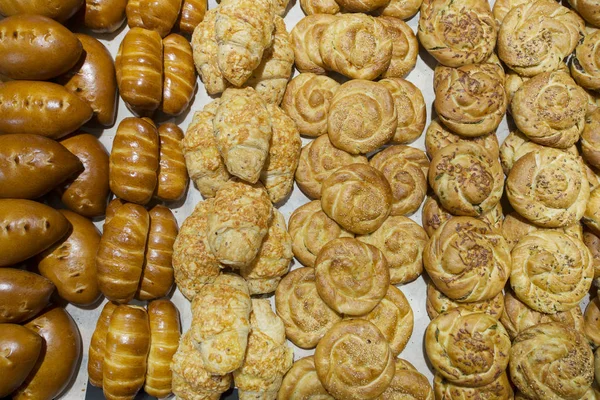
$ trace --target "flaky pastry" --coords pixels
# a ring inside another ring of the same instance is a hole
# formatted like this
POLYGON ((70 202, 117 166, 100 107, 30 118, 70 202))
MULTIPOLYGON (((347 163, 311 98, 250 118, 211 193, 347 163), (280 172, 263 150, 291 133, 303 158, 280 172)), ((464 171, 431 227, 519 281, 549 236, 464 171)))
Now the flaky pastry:
POLYGON ((207 11, 203 19, 194 30, 191 40, 194 61, 197 71, 200 76, 209 95, 214 95, 223 92, 229 84, 221 72, 217 63, 218 46, 215 37, 216 8, 207 11))
POLYGON ((336 14, 340 12, 340 8, 335 0, 300 0, 301 7, 305 14, 309 15, 318 14, 336 14))

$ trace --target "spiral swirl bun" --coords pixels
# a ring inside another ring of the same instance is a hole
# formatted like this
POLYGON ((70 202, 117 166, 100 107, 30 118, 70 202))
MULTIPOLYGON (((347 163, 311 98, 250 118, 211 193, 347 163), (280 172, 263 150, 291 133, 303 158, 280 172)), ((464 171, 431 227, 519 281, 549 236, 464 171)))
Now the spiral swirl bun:
POLYGON ((583 18, 590 24, 595 27, 600 27, 600 4, 595 0, 568 0, 569 4, 576 10, 579 15, 583 18))
POLYGON ((480 387, 491 383, 499 377, 507 367, 509 359, 508 353, 511 345, 510 339, 505 329, 498 321, 487 314, 470 312, 463 309, 453 309, 432 320, 425 333, 425 349, 428 357, 437 373, 450 382, 461 386, 480 387))
POLYGON ((582 154, 585 160, 592 166, 596 168, 600 168, 600 110, 597 110, 586 117, 586 123, 581 138, 581 144, 582 154))
POLYGON ((454 384, 445 379, 439 374, 435 374, 434 381, 434 391, 436 399, 467 400, 475 400, 479 399, 494 400, 514 400, 514 393, 506 372, 503 372, 497 379, 486 385, 479 387, 467 387, 454 384))
POLYGON ((335 400, 330 396, 322 385, 317 375, 314 362, 314 356, 311 355, 298 360, 294 363, 283 379, 277 398, 291 400, 306 400, 310 399, 319 400, 335 400))
POLYGON ((389 90, 392 95, 397 112, 398 118, 398 124, 392 140, 396 143, 407 143, 412 142, 418 138, 422 133, 426 123, 426 111, 425 102, 422 93, 415 85, 408 81, 400 78, 388 78, 378 82, 383 85, 389 90))
POLYGON ((497 28, 499 29, 504 19, 510 10, 520 5, 528 2, 530 0, 498 0, 494 2, 492 10, 493 15, 496 21, 497 28))
POLYGON ((591 345, 596 349, 600 344, 600 298, 594 297, 588 304, 586 307, 584 317, 584 333, 591 345))
POLYGON ((504 310, 504 296, 501 292, 491 299, 478 302, 463 303, 459 303, 449 298, 436 288, 434 284, 428 282, 427 287, 426 310, 430 319, 434 319, 439 315, 455 308, 462 308, 467 311, 478 312, 482 312, 487 314, 498 320, 500 319, 504 310))
POLYGON ((568 73, 560 71, 539 74, 525 82, 516 92, 511 103, 513 118, 520 131, 533 141, 541 145, 560 148, 567 148, 575 144, 584 128, 585 118, 587 111, 587 93, 575 83, 568 73))
POLYGON ((388 4, 384 7, 378 10, 378 13, 384 16, 388 16, 404 20, 406 20, 415 15, 419 10, 422 4, 422 0, 390 0, 388 4))
POLYGON ((393 379, 395 372, 395 366, 393 354, 387 342, 379 330, 370 322, 358 319, 339 322, 324 336, 317 346, 315 353, 315 366, 320 380, 329 393, 338 399, 358 400, 374 399, 381 395, 389 386, 393 379))
POLYGON ((502 169, 498 160, 493 158, 480 146, 474 143, 457 143, 446 147, 438 152, 432 160, 428 176, 430 184, 443 207, 451 213, 457 215, 477 216, 485 213, 492 209, 499 201, 502 195, 504 179, 502 169))
POLYGON ((335 0, 341 7, 345 12, 362 13, 367 13, 372 12, 388 4, 390 0, 335 0))
POLYGON ((589 90, 600 90, 600 32, 596 31, 586 35, 576 48, 571 59, 570 70, 572 76, 579 85, 589 90))
POLYGON ((495 130, 504 116, 506 111, 508 101, 504 88, 504 71, 500 65, 484 63, 482 64, 472 64, 456 68, 438 66, 435 71, 434 86, 436 96, 434 106, 440 120, 451 130, 463 136, 474 137, 487 134, 495 130))
MULTIPOLYGON (((295 57, 295 65, 300 72, 320 74, 325 74, 327 70, 319 51, 319 44, 324 31, 331 24, 337 20, 335 16, 327 14, 320 14, 308 15, 297 23, 291 31, 291 39, 295 57)), ((334 0, 330 0, 332 3, 337 5, 334 0)))
POLYGON ((427 153, 431 159, 442 149, 452 144, 468 142, 473 142, 483 147, 494 160, 499 157, 499 146, 498 139, 495 132, 475 137, 464 137, 456 134, 450 131, 441 124, 438 119, 433 119, 427 129, 425 136, 425 145, 427 153))
POLYGON ((488 59, 493 52, 496 42, 496 25, 487 1, 477 0, 424 0, 421 9, 418 32, 419 39, 424 48, 441 64, 451 67, 456 67, 483 62, 488 59))
POLYGON ((414 366, 404 359, 396 358, 395 363, 395 375, 390 385, 382 395, 379 400, 433 400, 434 396, 431 386, 427 378, 417 370, 414 366))
POLYGON ((597 234, 600 234, 600 190, 598 189, 591 192, 582 221, 590 230, 597 234))
POLYGON ((583 233, 583 240, 586 245, 592 254, 594 270, 594 285, 598 287, 598 278, 600 278, 600 237, 594 233, 588 230, 583 233))
POLYGON ((559 150, 550 148, 543 148, 528 153, 522 157, 515 163, 508 176, 506 184, 507 196, 513 208, 522 216, 537 225, 551 228, 571 225, 578 221, 584 214, 590 194, 590 189, 583 163, 580 159, 559 150))
POLYGON ((516 337, 510 350, 510 374, 512 382, 527 398, 540 399, 580 399, 590 387, 594 378, 594 356, 584 336, 580 333, 560 323, 553 322, 538 325, 524 331, 516 337))
POLYGON ((518 214, 517 212, 513 211, 507 215, 502 223, 501 232, 511 250, 517 244, 520 239, 528 234, 537 230, 555 230, 561 232, 578 239, 583 240, 583 232, 581 223, 577 222, 568 226, 556 228, 542 228, 534 224, 518 214))
POLYGON ((382 73, 382 78, 402 78, 408 74, 415 66, 419 49, 418 41, 413 31, 402 19, 389 16, 383 16, 378 18, 385 26, 392 39, 392 56, 390 64, 387 70, 382 73))
POLYGON ((554 71, 559 69, 564 58, 572 53, 584 31, 584 22, 576 13, 552 0, 535 0, 518 6, 509 11, 503 21, 498 34, 498 56, 507 66, 521 75, 530 77, 545 72, 554 71))
POLYGON ((423 259, 425 268, 432 281, 441 292, 451 299, 461 302, 474 302, 492 299, 501 292, 510 275, 511 269, 511 259, 507 244, 502 236, 495 232, 487 223, 471 217, 454 217, 445 223, 435 232, 426 245, 423 254, 423 259))

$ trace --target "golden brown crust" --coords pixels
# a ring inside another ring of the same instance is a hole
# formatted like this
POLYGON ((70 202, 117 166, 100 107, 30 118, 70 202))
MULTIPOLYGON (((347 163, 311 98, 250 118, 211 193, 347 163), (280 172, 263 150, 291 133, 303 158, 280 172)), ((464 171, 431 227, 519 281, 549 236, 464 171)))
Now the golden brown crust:
POLYGON ((425 146, 429 157, 432 158, 442 149, 451 144, 466 142, 473 142, 483 147, 490 155, 494 159, 498 158, 499 154, 499 146, 498 139, 495 132, 490 133, 482 136, 474 137, 463 137, 448 130, 440 123, 438 119, 433 119, 425 132, 425 146))
POLYGON ((491 299, 478 302, 460 303, 449 298, 436 288, 434 284, 428 281, 427 286, 426 310, 430 319, 434 319, 439 315, 455 308, 463 308, 468 311, 477 312, 482 312, 487 314, 498 320, 500 319, 504 311, 504 297, 502 292, 499 292, 496 296, 491 299))
POLYGON ((384 15, 378 18, 385 26, 392 39, 392 57, 388 69, 382 73, 381 77, 386 78, 403 78, 415 67, 419 48, 418 41, 415 34, 409 26, 400 18, 384 15))
POLYGON ((336 0, 344 12, 357 13, 367 13, 372 12, 388 4, 390 0, 336 0))
POLYGON ((181 199, 186 192, 189 179, 182 147, 182 143, 184 136, 183 132, 178 126, 173 123, 166 123, 159 126, 158 130, 160 146, 159 147, 159 165, 157 173, 157 178, 156 197, 164 201, 175 201, 181 199))
POLYGON ((409 362, 400 358, 395 358, 395 375, 390 385, 380 397, 381 400, 433 400, 434 394, 428 379, 422 374, 409 362))
POLYGON ((106 342, 106 338, 111 317, 117 305, 109 301, 104 306, 98 319, 93 333, 91 338, 88 355, 88 366, 87 364, 88 378, 91 385, 98 387, 102 387, 103 371, 104 359, 106 342))
POLYGON ((382 84, 389 90, 392 95, 398 118, 398 122, 396 130, 392 139, 393 143, 407 143, 412 142, 418 138, 422 133, 426 123, 426 110, 424 98, 419 88, 410 82, 401 78, 388 78, 378 82, 382 84))
POLYGON ((600 89, 600 76, 599 61, 596 54, 599 41, 600 41, 600 32, 596 31, 586 35, 576 48, 571 59, 570 68, 571 75, 579 85, 588 90, 596 90, 600 89))
POLYGON ((168 35, 177 20, 182 3, 182 0, 163 0, 159 2, 144 0, 128 0, 126 10, 127 21, 130 28, 138 27, 158 32, 162 38, 168 35))
POLYGON ((428 196, 423 205, 422 212, 422 225, 429 237, 431 237, 437 229, 447 221, 453 217, 448 211, 443 208, 435 195, 428 196))
POLYGON ((126 17, 126 6, 127 0, 110 0, 101 2, 90 0, 85 1, 84 26, 95 32, 103 32, 110 33, 115 31, 120 27, 121 27, 126 17))
POLYGON ((555 230, 561 232, 578 239, 583 240, 582 224, 578 222, 564 227, 556 228, 542 228, 534 224, 518 214, 517 212, 513 211, 507 215, 502 224, 501 232, 511 250, 518 242, 521 238, 534 231, 541 230, 555 230))
POLYGON ((528 2, 528 0, 498 0, 494 2, 492 10, 493 15, 496 21, 496 24, 498 31, 504 19, 510 10, 520 5, 528 2))
POLYGON ((585 160, 592 166, 596 168, 600 168, 600 110, 597 110, 586 117, 584 129, 581 136, 581 144, 582 154, 585 160))
POLYGON ((594 279, 599 278, 600 276, 600 237, 594 233, 586 229, 583 233, 583 240, 586 245, 590 251, 592 255, 592 261, 594 269, 594 279))
MULTIPOLYGON (((319 44, 325 30, 330 25, 338 18, 328 13, 306 13, 316 15, 308 15, 300 20, 294 27, 291 32, 291 40, 294 51, 296 68, 301 72, 320 74, 325 74, 326 68, 319 50, 319 44)), ((332 0, 330 0, 337 8, 337 4, 332 0)))
POLYGON ((193 58, 192 48, 189 41, 185 38, 177 34, 171 34, 163 39, 163 54, 164 72, 163 95, 161 109, 165 114, 176 116, 184 112, 189 106, 196 88, 196 73, 193 58))
POLYGON ((4 16, 10 16, 20 14, 35 14, 42 15, 62 23, 69 19, 71 17, 79 10, 83 3, 83 0, 69 0, 65 1, 53 0, 17 2, 8 2, 0 4, 0 14, 4 16))
POLYGON ((300 0, 300 4, 302 9, 306 15, 321 14, 337 14, 340 12, 340 8, 335 0, 300 0))
POLYGON ((569 0, 569 4, 577 11, 580 16, 584 18, 587 22, 595 27, 600 26, 599 8, 599 4, 592 0, 569 0))
POLYGON ((325 389, 322 385, 317 375, 314 362, 314 356, 308 356, 294 362, 291 368, 285 376, 278 393, 278 399, 299 400, 315 399, 324 400, 335 400, 325 389))
MULTIPOLYGON (((217 61, 218 46, 215 37, 216 8, 207 11, 202 21, 194 28, 191 40, 191 44, 193 52, 193 58, 198 74, 201 78, 208 95, 214 95, 223 92, 229 85, 218 66, 217 61)), ((186 3, 190 0, 185 0, 186 3)))
POLYGON ((177 21, 177 25, 180 31, 191 35, 198 24, 202 22, 207 12, 208 0, 183 0, 182 2, 179 20, 177 21))
POLYGON ((443 400, 474 400, 483 398, 487 400, 514 400, 514 395, 513 390, 510 382, 507 373, 503 372, 497 379, 486 385, 474 388, 457 385, 450 382, 445 379, 439 374, 435 374, 434 381, 434 390, 436 399, 443 400))
POLYGON ((588 304, 585 309, 584 318, 584 333, 593 348, 597 348, 600 344, 600 300, 598 297, 594 297, 588 304))

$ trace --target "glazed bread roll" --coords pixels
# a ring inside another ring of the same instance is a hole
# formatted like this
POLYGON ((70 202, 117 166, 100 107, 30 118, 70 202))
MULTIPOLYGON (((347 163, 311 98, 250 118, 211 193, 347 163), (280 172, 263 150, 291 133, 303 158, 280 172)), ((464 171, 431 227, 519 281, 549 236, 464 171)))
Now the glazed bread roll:
POLYGON ((522 157, 515 163, 508 176, 506 183, 507 196, 513 208, 521 215, 530 221, 541 227, 562 227, 571 225, 580 219, 584 214, 589 195, 590 189, 583 163, 580 158, 552 148, 543 148, 528 153, 522 157))
POLYGON ((325 180, 338 169, 345 166, 356 163, 368 164, 367 157, 360 155, 353 155, 337 148, 333 146, 328 135, 323 135, 304 146, 301 151, 298 167, 295 175, 295 179, 298 186, 306 196, 312 199, 321 199, 322 184, 325 180))
POLYGON ((207 223, 207 234, 209 248, 219 262, 232 267, 238 268, 248 265, 256 258, 273 216, 273 207, 265 190, 260 187, 255 187, 235 181, 228 183, 219 190, 210 208, 207 223))
POLYGON ((352 238, 342 238, 329 241, 318 254, 315 264, 315 280, 318 293, 328 306, 339 313, 352 316, 362 316, 375 308, 387 293, 390 282, 388 264, 382 252, 375 247, 352 238))
POLYGON ((422 272, 423 268, 422 253, 428 238, 424 229, 407 217, 401 216, 390 216, 377 230, 370 234, 357 237, 360 241, 377 247, 384 255, 388 262, 391 284, 404 284, 415 280, 422 272))
POLYGON ((148 119, 130 117, 122 120, 117 129, 113 143, 109 161, 109 182, 111 191, 118 197, 124 200, 143 205, 149 202, 157 186, 157 173, 159 166, 159 136, 155 125, 148 119))
POLYGON ((495 131, 505 114, 508 102, 504 88, 504 69, 499 65, 488 63, 474 64, 453 68, 439 66, 435 69, 434 84, 435 96, 434 107, 442 123, 452 131, 463 136, 476 137, 495 131))
POLYGON ((360 79, 373 80, 384 72, 389 67, 392 56, 392 37, 388 32, 385 25, 376 18, 362 14, 339 14, 334 22, 333 20, 322 34, 319 44, 319 50, 323 61, 327 68, 353 79, 360 79))
POLYGON ((157 174, 157 178, 156 197, 164 201, 176 201, 182 198, 187 189, 189 179, 181 144, 184 137, 183 131, 178 126, 173 123, 164 123, 158 127, 159 143, 159 164, 157 174))
POLYGON ((359 13, 367 13, 375 11, 380 8, 388 4, 390 0, 336 0, 344 12, 359 13))
POLYGON ((247 284, 244 279, 239 276, 231 274, 224 274, 217 277, 214 282, 206 285, 202 288, 192 302, 192 326, 191 330, 194 344, 207 371, 214 375, 224 375, 241 367, 245 357, 250 329, 250 323, 249 318, 252 306, 247 284))
POLYGON ((103 379, 103 370, 105 354, 107 333, 109 328, 110 320, 114 311, 118 306, 110 301, 106 302, 96 323, 95 329, 92 336, 89 348, 87 369, 89 382, 94 386, 98 387, 102 387, 103 379))
POLYGON ((183 0, 182 2, 180 15, 178 20, 176 23, 180 31, 189 35, 193 34, 194 29, 203 21, 207 12, 208 0, 183 0))
POLYGON ((111 317, 107 333, 103 371, 103 391, 106 399, 133 399, 137 393, 143 386, 146 375, 147 359, 150 347, 150 329, 147 311, 139 306, 119 305, 114 311, 111 317))
POLYGON ((493 159, 497 159, 500 153, 498 139, 495 132, 475 137, 464 137, 452 132, 443 126, 438 119, 433 119, 427 129, 425 136, 425 145, 428 156, 432 159, 439 151, 452 144, 471 142, 478 144, 486 150, 493 159))
POLYGON ((223 92, 229 84, 221 72, 217 63, 218 46, 215 37, 216 8, 207 11, 205 17, 194 29, 191 40, 191 44, 193 52, 193 58, 197 71, 203 82, 206 90, 209 95, 214 95, 223 92))
POLYGON ((600 301, 598 297, 594 297, 588 304, 585 309, 584 320, 584 333, 593 348, 597 348, 600 344, 600 335, 598 331, 600 324, 600 301))
POLYGON ((443 0, 424 0, 421 6, 421 12, 419 21, 418 36, 422 46, 441 64, 450 67, 459 67, 464 65, 481 63, 488 59, 493 52, 496 42, 496 26, 488 2, 481 0, 461 0, 457 1, 443 0))
MULTIPOLYGON (((325 74, 328 68, 325 64, 319 50, 319 45, 324 32, 328 26, 337 20, 337 17, 329 14, 334 14, 338 12, 326 13, 319 12, 315 13, 306 12, 313 15, 308 15, 300 20, 294 27, 291 32, 291 39, 295 57, 295 64, 297 69, 302 73, 325 74)), ((333 0, 324 0, 329 1, 339 8, 336 2, 333 0)), ((307 0, 313 3, 321 0, 307 0)))
POLYGON ((216 10, 215 33, 215 38, 217 45, 217 64, 223 75, 230 83, 237 87, 243 85, 260 63, 264 53, 271 45, 274 28, 274 8, 272 0, 223 0, 216 10))
POLYGON ((413 31, 402 19, 391 16, 383 16, 378 18, 385 26, 392 39, 392 57, 388 69, 381 74, 382 78, 403 78, 415 67, 419 48, 418 41, 413 31))
POLYGON ((375 326, 367 321, 358 319, 339 322, 334 325, 318 344, 315 353, 315 365, 318 376, 326 390, 336 398, 342 398, 350 400, 359 400, 374 399, 381 395, 389 386, 393 379, 395 371, 394 357, 385 338, 375 326), (359 370, 361 379, 354 378, 359 370))
POLYGON ((10 16, 20 14, 35 14, 42 15, 60 22, 64 22, 74 15, 83 4, 83 0, 53 1, 55 0, 45 1, 30 0, 32 1, 12 2, 3 2, 0 6, 0 14, 4 16, 10 16))
POLYGON ((584 21, 574 12, 552 0, 537 0, 522 4, 511 9, 503 20, 498 35, 498 56, 508 67, 523 76, 531 77, 544 72, 554 71, 559 69, 564 58, 572 53, 584 31, 584 21), (548 36, 548 32, 561 32, 561 34, 548 36))
POLYGON ((340 316, 325 303, 318 294, 315 282, 315 268, 304 267, 293 270, 282 279, 275 292, 275 301, 277 313, 284 323, 287 338, 300 348, 314 348, 335 323, 341 320, 340 316))
POLYGON ((216 111, 213 124, 215 137, 219 151, 230 174, 252 183, 256 183, 267 159, 272 132, 272 126, 269 113, 265 103, 253 88, 240 89, 230 88, 223 93, 216 111))
POLYGON ((291 368, 285 376, 278 393, 278 399, 299 400, 309 399, 334 400, 334 398, 326 391, 318 377, 315 367, 314 356, 310 355, 294 362, 291 368))
POLYGON ((422 4, 422 0, 391 0, 388 4, 377 11, 379 13, 384 16, 388 16, 404 20, 408 19, 416 14, 419 10, 422 4))
POLYGON ((529 221, 525 217, 520 216, 517 212, 513 211, 508 214, 502 223, 501 232, 511 251, 521 238, 532 232, 539 230, 543 231, 550 230, 554 230, 569 235, 569 236, 583 240, 583 231, 581 223, 577 222, 568 226, 556 228, 542 228, 529 221))
POLYGON ((3 352, 2 361, 5 366, 3 369, 3 374, 0 380, 0 395, 4 397, 8 396, 24 382, 35 366, 42 350, 43 340, 40 335, 22 326, 14 324, 0 324, 0 348, 3 352))
POLYGON ((196 75, 191 45, 186 38, 177 34, 171 34, 163 39, 163 55, 164 73, 163 92, 161 109, 165 114, 172 115, 178 115, 184 112, 190 104, 196 88, 196 75))
POLYGON ((450 145, 439 151, 432 159, 428 176, 429 182, 443 207, 451 213, 457 215, 478 216, 491 210, 499 201, 502 195, 504 180, 502 169, 497 159, 492 157, 484 148, 474 143, 469 142, 450 145))
POLYGON ((571 59, 570 67, 571 75, 579 85, 588 90, 596 90, 600 89, 600 69, 595 55, 597 50, 598 43, 600 40, 600 32, 596 31, 586 35, 576 48, 571 59))
POLYGON ((454 217, 438 228, 427 243, 423 252, 423 259, 425 268, 432 281, 441 292, 451 299, 460 302, 474 302, 492 299, 501 292, 511 273, 511 256, 507 245, 503 237, 494 231, 487 223, 471 217, 454 217))
POLYGON ((241 400, 249 400, 258 398, 275 400, 285 374, 291 367, 293 362, 293 349, 287 346, 286 342, 284 325, 282 321, 273 311, 268 299, 253 299, 250 319, 252 330, 248 338, 248 345, 244 362, 240 368, 233 373, 234 380, 241 400))
POLYGON ((569 0, 569 4, 576 10, 578 14, 586 20, 590 24, 595 27, 598 27, 600 24, 600 19, 598 15, 599 5, 596 1, 592 0, 569 0))
POLYGON ((142 206, 131 203, 126 203, 117 209, 114 216, 103 225, 103 232, 98 249, 96 260, 99 288, 108 300, 120 303, 127 303, 132 300, 138 288, 142 272, 149 228, 149 214, 142 206))
POLYGON ((584 395, 594 380, 594 359, 593 354, 584 336, 580 333, 562 324, 554 322, 541 324, 526 330, 516 337, 510 350, 510 372, 511 380, 522 393, 529 398, 579 398, 584 395))
POLYGON ((15 268, 2 268, 0 271, 0 277, 4 283, 0 290, 0 300, 3 305, 3 311, 0 317, 0 324, 8 323, 17 324, 22 323, 34 317, 49 305, 51 296, 55 290, 55 286, 50 280, 35 273, 15 268))
POLYGON ((393 200, 393 193, 384 175, 376 169, 368 165, 358 163, 339 168, 324 181, 322 187, 322 207, 326 214, 347 230, 356 234, 367 234, 373 232, 381 226, 390 213, 393 200))
POLYGON ((587 108, 587 96, 584 90, 576 84, 567 73, 560 71, 539 74, 526 82, 518 89, 513 98, 511 104, 513 118, 520 131, 533 141, 542 145, 565 149, 576 143, 584 127, 587 108))
POLYGON ((414 322, 414 318, 412 309, 404 294, 399 289, 392 285, 390 285, 385 296, 377 306, 373 310, 359 318, 369 321, 376 326, 386 339, 394 356, 397 357, 407 345, 412 333, 414 322))
POLYGON ((434 391, 436 399, 452 399, 461 400, 474 399, 478 397, 483 398, 497 400, 503 400, 514 399, 514 393, 510 382, 507 373, 503 372, 497 379, 486 385, 479 387, 467 387, 454 384, 445 379, 441 374, 435 374, 434 379, 434 391))
POLYGON ((554 313, 576 307, 586 294, 591 285, 594 274, 591 253, 580 239, 574 238, 558 231, 543 231, 537 230, 520 239, 511 252, 513 262, 510 283, 518 298, 534 310, 546 313, 554 313))
POLYGON ((291 77, 294 63, 294 50, 291 41, 290 35, 287 31, 284 20, 277 14, 274 18, 275 29, 273 33, 273 40, 271 46, 265 50, 261 63, 256 68, 244 85, 253 87, 256 91, 267 103, 278 105, 280 104, 284 95, 288 81, 291 77))
POLYGON ((390 385, 383 393, 380 398, 382 400, 393 400, 406 398, 408 400, 433 400, 433 391, 427 378, 422 374, 409 362, 400 358, 395 358, 395 374, 390 385))
POLYGON ((586 117, 585 122, 585 126, 581 136, 581 144, 582 154, 585 160, 593 167, 600 168, 600 110, 597 110, 586 117))
POLYGON ((328 112, 332 98, 340 85, 334 80, 326 76, 316 75, 312 73, 301 73, 290 81, 284 95, 281 107, 292 119, 295 123, 301 135, 312 137, 317 137, 327 133, 327 122, 328 112))
POLYGON ((269 195, 269 197, 274 204, 284 200, 293 190, 294 177, 299 161, 302 143, 298 130, 294 122, 282 109, 277 106, 272 104, 268 104, 267 109, 270 117, 272 128, 272 134, 268 154, 264 167, 260 173, 260 180, 264 185, 269 195))
POLYGON ((181 330, 178 310, 172 302, 166 299, 151 301, 147 308, 150 332, 150 345, 147 362, 148 366, 145 379, 144 390, 148 395, 159 398, 163 398, 169 395, 172 390, 172 376, 170 364, 174 354, 177 350, 181 334, 181 330))
POLYGON ((119 47, 115 62, 117 81, 120 95, 128 107, 134 114, 142 116, 151 116, 161 103, 163 88, 163 45, 161 36, 155 31, 134 27, 128 31, 119 47))
POLYGON ((300 4, 302 9, 306 15, 319 14, 337 14, 340 12, 340 8, 338 4, 335 0, 300 0, 300 4))
POLYGON ((130 28, 138 27, 158 32, 162 38, 168 35, 177 20, 182 3, 182 0, 162 0, 158 1, 140 0, 128 0, 126 10, 127 21, 130 28))
POLYGON ((394 216, 411 214, 419 208, 424 199, 427 192, 427 177, 429 166, 429 160, 424 152, 412 147, 401 145, 395 145, 386 148, 371 158, 369 164, 381 172, 387 180, 392 190, 393 200, 390 215, 394 216))
POLYGON ((209 211, 212 207, 213 199, 208 199, 197 204, 191 215, 186 218, 181 227, 173 245, 173 255, 172 262, 174 273, 174 279, 178 288, 185 297, 191 301, 204 285, 212 282, 220 273, 222 267, 210 250, 207 239, 207 223, 209 211))
POLYGON ((126 16, 126 0, 110 0, 99 2, 92 0, 85 0, 84 23, 85 26, 94 32, 111 33, 115 31, 122 26, 126 16))
POLYGON ((398 123, 392 141, 396 143, 407 143, 412 142, 420 136, 425 126, 426 118, 426 111, 424 98, 420 90, 414 85, 408 81, 400 78, 387 78, 378 82, 383 85, 389 90, 392 95, 398 118, 398 123))
POLYGON ((480 387, 489 384, 498 378, 505 370, 508 365, 511 342, 507 332, 499 321, 484 313, 467 311, 463 309, 457 308, 440 315, 430 322, 425 334, 425 349, 428 357, 436 372, 450 382, 461 386, 480 387))
POLYGON ((273 209, 273 218, 269 226, 268 232, 263 241, 256 257, 250 265, 241 268, 240 273, 243 278, 247 280, 250 294, 266 294, 274 292, 281 279, 289 270, 291 261, 293 257, 292 248, 292 240, 290 235, 287 230, 284 216, 277 209, 273 209))
POLYGON ((490 299, 477 302, 461 303, 455 301, 449 298, 436 288, 434 284, 428 281, 427 286, 426 311, 430 319, 435 319, 437 316, 453 309, 460 308, 468 311, 485 313, 497 320, 501 319, 504 309, 504 297, 502 292, 500 292, 494 297, 490 299))

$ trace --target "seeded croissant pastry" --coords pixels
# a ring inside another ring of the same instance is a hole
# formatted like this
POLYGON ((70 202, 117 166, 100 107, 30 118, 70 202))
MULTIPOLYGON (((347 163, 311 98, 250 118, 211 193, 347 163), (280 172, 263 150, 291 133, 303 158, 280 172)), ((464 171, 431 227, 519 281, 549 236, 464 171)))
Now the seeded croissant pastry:
POLYGON ((599 13, 600 9, 600 5, 594 0, 569 0, 569 4, 576 10, 578 14, 586 20, 590 24, 595 27, 600 26, 600 17, 599 13))
POLYGON ((407 143, 412 142, 420 136, 425 126, 426 120, 426 110, 424 98, 420 90, 413 84, 406 80, 399 78, 386 78, 378 82, 383 85, 389 90, 392 95, 398 116, 398 123, 392 141, 396 143, 407 143))
POLYGON ((432 158, 441 150, 449 145, 464 142, 473 142, 483 147, 490 155, 494 159, 498 158, 499 154, 499 146, 498 139, 495 132, 480 136, 474 137, 464 137, 456 134, 450 131, 441 124, 438 119, 433 119, 426 131, 425 138, 425 146, 429 157, 432 158))
POLYGON ((415 34, 409 26, 400 18, 396 18, 392 16, 384 16, 378 18, 385 26, 392 39, 392 56, 389 67, 381 76, 384 78, 403 78, 415 67, 419 48, 418 41, 415 34))
MULTIPOLYGON (((291 34, 292 45, 294 50, 296 68, 301 72, 320 74, 325 74, 327 69, 319 50, 319 45, 322 36, 327 27, 337 20, 337 17, 326 13, 306 13, 313 15, 308 15, 300 20, 293 28, 291 34)), ((334 0, 328 0, 330 1, 338 7, 334 0)), ((314 2, 317 0, 308 0, 314 2)))
POLYGON ((229 84, 221 72, 217 63, 218 46, 215 37, 215 25, 217 14, 216 9, 212 9, 207 11, 202 22, 199 23, 193 32, 191 40, 194 61, 197 71, 200 76, 209 95, 213 95, 223 92, 229 84))

